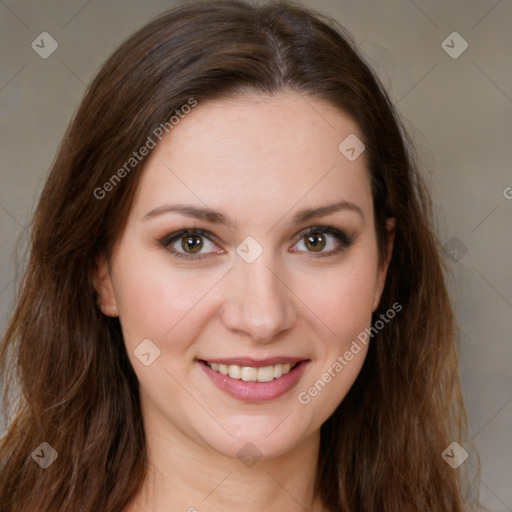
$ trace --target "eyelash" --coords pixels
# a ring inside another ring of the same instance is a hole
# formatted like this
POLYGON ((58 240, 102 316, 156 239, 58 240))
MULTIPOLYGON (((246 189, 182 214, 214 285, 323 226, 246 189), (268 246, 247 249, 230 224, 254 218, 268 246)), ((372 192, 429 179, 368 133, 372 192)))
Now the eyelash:
MULTIPOLYGON (((309 251, 309 257, 315 258, 324 257, 332 257, 352 245, 353 239, 344 232, 337 229, 331 226, 313 226, 302 231, 296 243, 308 236, 316 233, 333 235, 337 240, 340 245, 335 249, 325 252, 314 253, 309 251)), ((185 229, 169 234, 159 241, 170 252, 173 257, 189 260, 200 260, 211 257, 211 253, 194 255, 179 252, 169 248, 170 245, 185 236, 198 236, 206 238, 214 243, 213 239, 215 238, 212 233, 199 228, 185 229)))

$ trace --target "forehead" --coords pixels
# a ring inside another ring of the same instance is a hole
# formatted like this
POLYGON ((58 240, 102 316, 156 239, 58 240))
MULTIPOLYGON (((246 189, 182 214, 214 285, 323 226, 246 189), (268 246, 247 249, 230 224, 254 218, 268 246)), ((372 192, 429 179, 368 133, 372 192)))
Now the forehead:
POLYGON ((135 213, 143 215, 148 210, 170 201, 191 203, 233 213, 241 222, 251 221, 270 222, 296 204, 302 208, 343 200, 357 201, 361 209, 371 208, 371 191, 364 153, 352 162, 338 148, 348 136, 363 138, 357 124, 348 116, 335 107, 322 101, 294 93, 281 93, 273 96, 255 94, 200 103, 173 128, 171 132, 158 143, 146 161, 134 204, 135 213))

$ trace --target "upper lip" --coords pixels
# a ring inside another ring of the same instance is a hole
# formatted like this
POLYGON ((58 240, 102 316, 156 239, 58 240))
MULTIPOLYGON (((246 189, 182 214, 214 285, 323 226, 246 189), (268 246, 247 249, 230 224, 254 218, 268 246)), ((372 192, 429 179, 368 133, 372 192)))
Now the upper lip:
POLYGON ((270 357, 262 359, 256 359, 245 357, 221 358, 201 359, 199 360, 211 363, 215 363, 229 365, 235 365, 244 367, 259 367, 272 366, 278 364, 287 364, 285 363, 295 364, 308 359, 303 357, 297 357, 277 356, 275 357, 270 357))

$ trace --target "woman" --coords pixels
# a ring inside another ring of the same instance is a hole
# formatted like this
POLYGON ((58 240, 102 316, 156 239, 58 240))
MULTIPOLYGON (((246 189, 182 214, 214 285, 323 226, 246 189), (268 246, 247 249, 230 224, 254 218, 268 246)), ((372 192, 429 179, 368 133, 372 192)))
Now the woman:
POLYGON ((42 195, 32 225, 31 257, 1 351, 2 375, 10 423, 0 449, 0 505, 2 511, 159 511, 164 510, 461 511, 465 507, 460 476, 440 455, 451 442, 463 439, 465 420, 458 379, 452 313, 446 289, 440 248, 432 228, 430 201, 407 147, 407 141, 389 99, 342 29, 306 10, 280 3, 261 6, 216 1, 188 5, 163 15, 129 38, 104 65, 87 93, 63 141, 42 195))

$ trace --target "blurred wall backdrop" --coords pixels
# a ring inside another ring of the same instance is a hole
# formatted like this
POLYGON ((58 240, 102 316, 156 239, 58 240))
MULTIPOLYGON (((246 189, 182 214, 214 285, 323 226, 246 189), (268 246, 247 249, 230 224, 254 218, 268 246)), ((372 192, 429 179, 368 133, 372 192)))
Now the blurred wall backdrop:
MULTIPOLYGON (((440 236, 450 257, 457 314, 462 340, 460 365, 469 420, 469 435, 478 447, 482 465, 480 484, 481 499, 491 512, 512 511, 511 461, 512 401, 512 277, 510 266, 512 259, 512 138, 512 62, 509 55, 512 47, 512 2, 508 0, 459 0, 452 2, 417 0, 364 1, 348 0, 302 0, 302 4, 335 18, 353 34, 357 45, 378 74, 414 138, 438 208, 440 236)), ((0 0, 0 42, 1 46, 0 89, 1 176, 0 199, 0 321, 3 332, 12 306, 20 268, 12 257, 16 240, 26 233, 26 227, 63 133, 87 86, 103 61, 126 37, 155 16, 183 2, 158 0, 45 0, 0 0)), ((467 447, 470 475, 475 459, 472 449, 467 447)))

